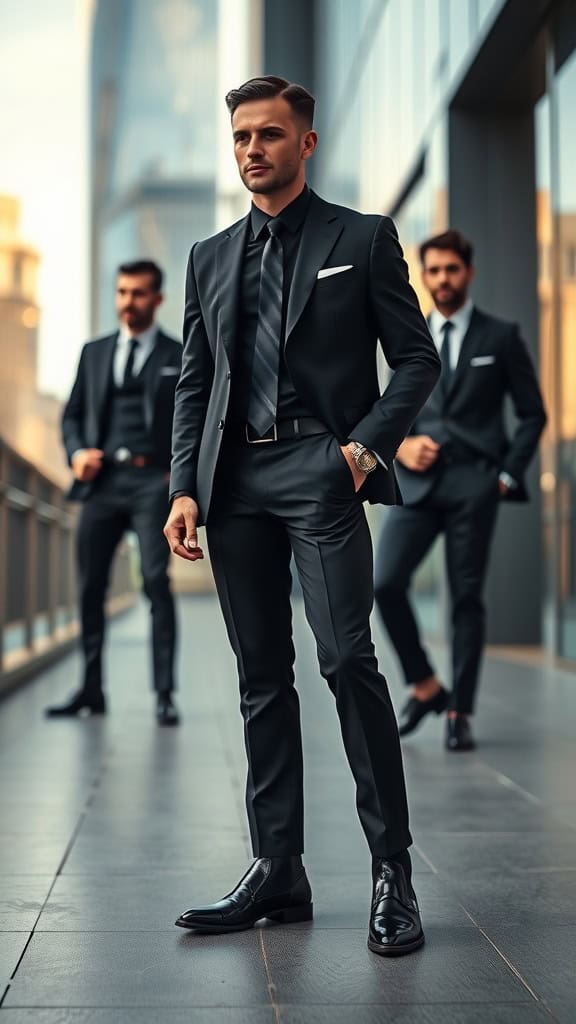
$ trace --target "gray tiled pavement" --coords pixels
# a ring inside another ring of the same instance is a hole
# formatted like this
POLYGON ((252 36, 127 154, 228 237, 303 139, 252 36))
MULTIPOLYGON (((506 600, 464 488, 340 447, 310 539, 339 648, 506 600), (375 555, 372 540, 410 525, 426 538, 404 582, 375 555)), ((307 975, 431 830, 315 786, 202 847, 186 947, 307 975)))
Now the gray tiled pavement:
MULTIPOLYGON (((234 883, 250 858, 243 806, 244 758, 233 662, 213 597, 181 599, 181 729, 157 730, 147 687, 146 610, 141 606, 112 625, 109 652, 110 715, 104 720, 48 722, 42 718, 43 706, 75 689, 79 668, 77 655, 71 656, 0 705, 0 1024, 291 1024, 530 1024, 553 1020, 574 1024, 576 1015, 576 674, 488 658, 476 730, 481 745, 474 755, 449 755, 442 748, 442 722, 430 722, 404 746, 413 827, 415 880, 427 933, 427 945, 414 956, 389 962, 374 957, 365 946, 369 896, 369 856, 355 815, 353 786, 343 753, 332 699, 317 673, 313 644, 296 601, 297 671, 303 711, 307 799, 307 865, 314 890, 315 918, 313 925, 267 926, 231 936, 200 937, 174 929, 176 914, 195 901, 218 897, 234 883)), ((403 700, 396 666, 376 624, 377 647, 397 705, 403 700)))

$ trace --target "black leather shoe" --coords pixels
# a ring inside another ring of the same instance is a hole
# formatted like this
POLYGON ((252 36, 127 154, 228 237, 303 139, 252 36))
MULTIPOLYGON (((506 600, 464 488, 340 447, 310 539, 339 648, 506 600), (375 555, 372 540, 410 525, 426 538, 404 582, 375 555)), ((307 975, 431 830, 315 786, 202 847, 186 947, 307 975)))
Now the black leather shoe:
POLYGON ((281 923, 292 923, 312 920, 313 910, 311 891, 304 868, 299 861, 297 867, 293 862, 295 858, 260 858, 254 862, 233 891, 216 903, 191 909, 183 913, 175 923, 180 927, 213 933, 233 932, 251 928, 258 920, 265 918, 281 923))
POLYGON ((425 940, 415 894, 402 866, 391 860, 380 860, 375 873, 369 931, 368 948, 379 955, 390 956, 398 956, 410 953, 422 946, 425 940))
POLYGON ((456 717, 448 718, 447 722, 446 741, 445 745, 447 750, 454 751, 472 751, 477 747, 473 737, 469 721, 466 715, 459 715, 456 717))
POLYGON ((159 693, 157 697, 156 714, 156 718, 159 725, 166 726, 177 726, 180 721, 178 712, 173 702, 171 692, 159 693))
POLYGON ((414 697, 410 698, 402 710, 399 720, 399 734, 401 737, 406 736, 413 732, 425 716, 432 712, 440 714, 445 710, 448 704, 449 694, 442 686, 440 690, 433 698, 425 701, 421 701, 414 697))
POLYGON ((103 691, 88 692, 90 691, 81 690, 70 699, 68 703, 61 705, 46 708, 45 713, 47 717, 74 717, 84 711, 88 711, 91 715, 102 715, 106 713, 106 704, 103 691))

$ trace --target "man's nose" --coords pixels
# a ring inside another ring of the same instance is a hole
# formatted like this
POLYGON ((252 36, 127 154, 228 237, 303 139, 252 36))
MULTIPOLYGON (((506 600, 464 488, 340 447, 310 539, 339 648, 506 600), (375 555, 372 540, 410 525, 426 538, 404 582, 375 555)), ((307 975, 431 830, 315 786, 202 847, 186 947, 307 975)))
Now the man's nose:
POLYGON ((250 140, 250 143, 248 149, 248 157, 252 157, 255 155, 261 155, 263 151, 262 145, 257 138, 255 138, 250 140))

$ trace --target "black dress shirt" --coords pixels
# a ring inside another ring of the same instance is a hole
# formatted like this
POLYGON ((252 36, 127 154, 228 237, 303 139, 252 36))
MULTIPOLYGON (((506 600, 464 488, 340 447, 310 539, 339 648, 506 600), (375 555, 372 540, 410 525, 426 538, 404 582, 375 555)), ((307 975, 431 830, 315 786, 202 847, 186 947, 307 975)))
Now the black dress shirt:
MULTIPOLYGON (((246 424, 252 377, 252 368, 258 320, 258 304, 262 255, 269 234, 265 229, 271 217, 253 204, 250 215, 250 227, 244 256, 240 289, 239 318, 238 332, 236 340, 234 386, 232 390, 228 422, 236 427, 246 424)), ((283 228, 281 236, 284 259, 282 331, 277 414, 278 419, 299 417, 310 415, 296 393, 283 355, 284 349, 286 318, 288 299, 303 227, 310 200, 310 190, 306 185, 300 195, 281 211, 276 219, 282 222, 283 228)))

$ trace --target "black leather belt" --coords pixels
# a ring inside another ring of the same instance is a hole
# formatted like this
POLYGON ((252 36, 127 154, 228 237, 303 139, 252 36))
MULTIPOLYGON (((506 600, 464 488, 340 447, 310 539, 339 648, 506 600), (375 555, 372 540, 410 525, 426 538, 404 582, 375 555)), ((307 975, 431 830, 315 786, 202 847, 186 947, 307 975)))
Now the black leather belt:
POLYGON ((111 455, 110 460, 114 466, 127 466, 141 468, 145 468, 156 464, 154 456, 146 454, 134 453, 125 447, 121 447, 111 455))
POLYGON ((245 424, 243 430, 243 439, 250 444, 272 443, 280 440, 304 437, 328 432, 327 426, 315 417, 305 417, 280 419, 261 437, 250 424, 245 424))

